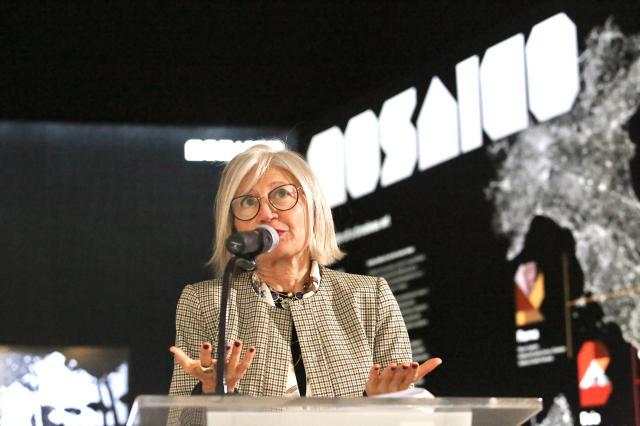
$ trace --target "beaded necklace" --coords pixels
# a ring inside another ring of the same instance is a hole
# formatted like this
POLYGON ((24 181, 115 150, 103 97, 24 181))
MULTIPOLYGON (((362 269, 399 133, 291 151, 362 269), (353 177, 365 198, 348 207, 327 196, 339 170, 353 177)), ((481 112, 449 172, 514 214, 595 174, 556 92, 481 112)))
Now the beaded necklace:
POLYGON ((312 291, 311 286, 309 281, 304 283, 302 291, 294 292, 286 292, 274 290, 271 286, 264 281, 257 277, 257 278, 262 288, 262 285, 266 286, 270 293, 273 301, 276 306, 281 307, 289 301, 294 300, 299 300, 303 298, 306 294, 312 291))
POLYGON ((299 300, 313 295, 319 289, 319 274, 317 262, 313 261, 311 267, 309 279, 303 286, 302 291, 294 292, 286 292, 278 291, 273 289, 254 272, 251 277, 252 286, 259 298, 280 308, 285 307, 290 301, 299 300))

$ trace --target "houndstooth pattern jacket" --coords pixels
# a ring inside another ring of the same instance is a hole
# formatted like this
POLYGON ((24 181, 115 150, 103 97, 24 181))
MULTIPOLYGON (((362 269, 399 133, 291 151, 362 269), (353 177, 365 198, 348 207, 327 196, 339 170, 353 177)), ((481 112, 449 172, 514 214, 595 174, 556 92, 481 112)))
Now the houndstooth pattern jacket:
MULTIPOLYGON (((291 322, 295 322, 308 382, 315 397, 361 397, 371 367, 375 362, 385 366, 392 362, 411 361, 411 348, 405 325, 397 303, 384 279, 344 273, 321 267, 321 281, 319 291, 311 297, 292 301, 286 309, 273 307, 259 300, 251 285, 251 274, 242 273, 235 277, 230 297, 226 340, 242 339, 244 352, 250 346, 256 346, 256 353, 251 366, 237 388, 241 394, 256 396, 284 396, 287 373, 290 364, 291 322)), ((192 358, 198 359, 201 342, 208 341, 216 347, 221 278, 185 286, 179 300, 176 315, 176 345, 192 358)), ((174 370, 169 393, 173 395, 190 395, 197 382, 174 361, 174 370)))

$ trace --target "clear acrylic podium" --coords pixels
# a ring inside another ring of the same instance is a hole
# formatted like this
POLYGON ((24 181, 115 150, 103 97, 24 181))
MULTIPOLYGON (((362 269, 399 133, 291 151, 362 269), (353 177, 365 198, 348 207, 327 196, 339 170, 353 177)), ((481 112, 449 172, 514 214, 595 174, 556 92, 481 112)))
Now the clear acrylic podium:
POLYGON ((521 425, 542 409, 542 400, 537 398, 283 398, 236 396, 221 397, 217 396, 151 396, 143 395, 136 398, 126 426, 170 425, 235 426, 381 426, 385 425, 402 426, 509 426, 521 425))

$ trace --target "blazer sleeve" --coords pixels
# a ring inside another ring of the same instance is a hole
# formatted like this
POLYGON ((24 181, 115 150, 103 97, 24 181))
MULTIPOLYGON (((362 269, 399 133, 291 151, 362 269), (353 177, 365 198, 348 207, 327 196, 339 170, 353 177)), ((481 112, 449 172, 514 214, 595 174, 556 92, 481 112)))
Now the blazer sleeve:
POLYGON ((377 287, 377 313, 373 357, 373 362, 385 367, 390 363, 409 362, 412 360, 412 352, 407 330, 397 302, 384 278, 378 278, 377 287))
MULTIPOLYGON (((176 316, 176 335, 175 346, 182 350, 193 359, 199 358, 199 349, 202 341, 207 340, 204 328, 203 319, 202 308, 196 288, 192 285, 187 285, 183 290, 177 305, 176 316)), ((171 395, 190 395, 195 387, 199 382, 189 374, 185 373, 174 358, 174 368, 169 393, 171 395)))

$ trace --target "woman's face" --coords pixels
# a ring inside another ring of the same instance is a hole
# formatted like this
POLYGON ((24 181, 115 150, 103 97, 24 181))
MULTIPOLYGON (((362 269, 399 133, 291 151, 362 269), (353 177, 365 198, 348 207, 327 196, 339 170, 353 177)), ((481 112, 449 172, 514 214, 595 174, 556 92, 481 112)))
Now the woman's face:
MULTIPOLYGON (((260 207, 258 213, 253 219, 245 221, 234 218, 235 228, 240 232, 253 230, 259 225, 269 225, 277 231, 280 241, 277 247, 271 252, 260 255, 259 260, 263 261, 290 259, 296 256, 304 256, 308 257, 309 229, 307 222, 307 201, 302 190, 298 190, 298 200, 294 207, 285 211, 278 210, 269 203, 268 194, 273 190, 283 185, 292 184, 296 187, 301 186, 289 173, 277 167, 271 167, 252 188, 246 189, 246 182, 249 178, 245 177, 239 186, 239 192, 233 196, 251 195, 259 198, 260 207)), ((274 194, 277 198, 279 189, 274 194)))

